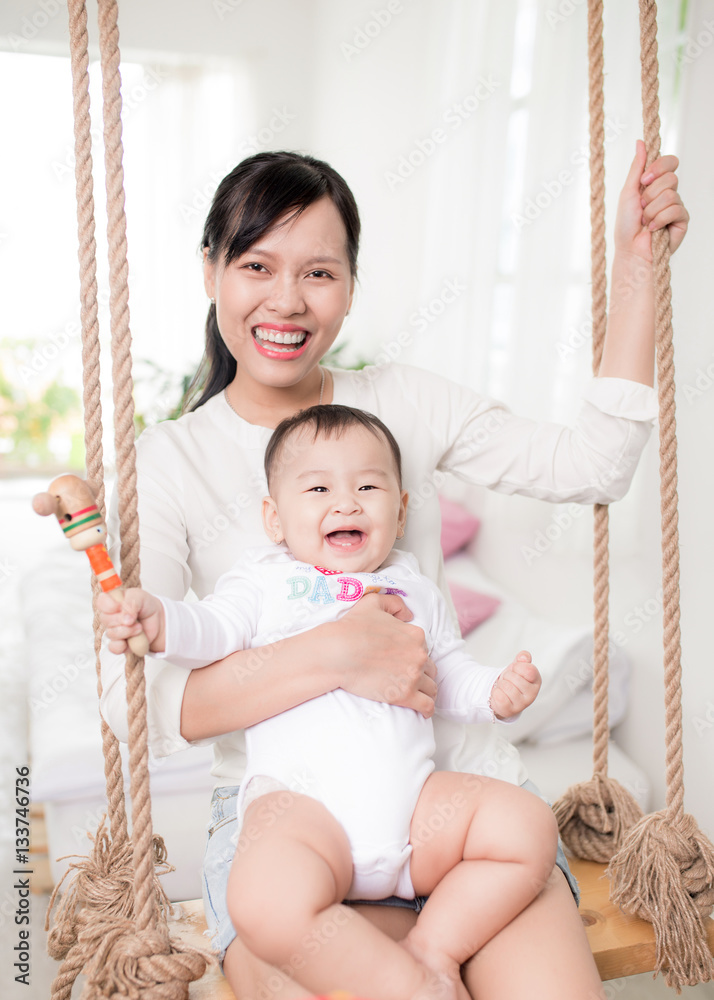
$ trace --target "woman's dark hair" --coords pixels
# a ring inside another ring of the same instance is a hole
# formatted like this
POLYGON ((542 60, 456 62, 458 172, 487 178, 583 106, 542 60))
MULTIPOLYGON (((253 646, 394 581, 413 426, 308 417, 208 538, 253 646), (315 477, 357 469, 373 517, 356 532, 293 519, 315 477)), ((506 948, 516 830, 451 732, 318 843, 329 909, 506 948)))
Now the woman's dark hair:
MULTIPOLYGON (((346 249, 352 276, 356 276, 360 228, 360 219, 355 199, 343 178, 328 164, 311 156, 287 151, 259 153, 244 160, 220 182, 206 220, 201 246, 208 249, 208 261, 226 265, 244 253, 283 216, 291 211, 297 215, 324 196, 330 197, 340 214, 347 233, 346 249)), ((211 304, 206 321, 206 342, 204 356, 187 392, 183 411, 196 409, 231 383, 236 373, 236 363, 226 346, 218 329, 215 304, 211 304)))
POLYGON ((363 427, 375 436, 383 438, 391 450, 400 488, 402 484, 401 453, 398 443, 391 432, 381 420, 367 411, 338 404, 327 405, 319 404, 302 410, 280 422, 274 430, 266 448, 264 460, 264 467, 269 489, 271 478, 275 473, 279 460, 291 436, 303 427, 312 428, 314 442, 321 434, 325 437, 339 437, 345 429, 352 427, 363 427))

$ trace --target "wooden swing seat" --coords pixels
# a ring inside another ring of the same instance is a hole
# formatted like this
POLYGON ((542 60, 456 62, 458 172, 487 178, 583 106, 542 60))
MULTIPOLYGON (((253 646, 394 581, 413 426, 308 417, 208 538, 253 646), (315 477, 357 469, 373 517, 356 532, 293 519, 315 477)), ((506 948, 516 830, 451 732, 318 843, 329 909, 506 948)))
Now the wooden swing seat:
MULTIPOLYGON (((624 914, 609 898, 609 881, 605 875, 605 865, 570 858, 570 866, 580 884, 582 895, 580 913, 602 981, 653 971, 655 966, 655 940, 652 926, 641 919, 624 914)), ((171 922, 172 934, 189 944, 206 949, 208 940, 202 935, 206 927, 201 899, 181 903, 182 917, 171 922)), ((217 965, 209 967, 203 979, 190 985, 189 994, 190 1000, 235 1000, 234 995, 217 965)), ((707 924, 709 946, 714 954, 714 920, 708 919, 707 924)))

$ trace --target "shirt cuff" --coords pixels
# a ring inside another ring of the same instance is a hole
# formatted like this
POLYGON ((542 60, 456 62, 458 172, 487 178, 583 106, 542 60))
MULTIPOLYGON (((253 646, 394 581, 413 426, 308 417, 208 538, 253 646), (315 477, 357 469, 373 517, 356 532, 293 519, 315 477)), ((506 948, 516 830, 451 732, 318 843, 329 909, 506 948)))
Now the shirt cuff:
POLYGON ((654 421, 658 414, 658 403, 656 389, 632 380, 613 377, 594 377, 585 387, 583 397, 603 413, 636 421, 654 421))
POLYGON ((174 638, 176 634, 180 632, 177 614, 174 612, 175 602, 166 600, 161 597, 157 597, 162 606, 164 614, 164 650, 160 652, 155 652, 151 654, 156 660, 171 660, 172 650, 175 655, 179 647, 174 638))

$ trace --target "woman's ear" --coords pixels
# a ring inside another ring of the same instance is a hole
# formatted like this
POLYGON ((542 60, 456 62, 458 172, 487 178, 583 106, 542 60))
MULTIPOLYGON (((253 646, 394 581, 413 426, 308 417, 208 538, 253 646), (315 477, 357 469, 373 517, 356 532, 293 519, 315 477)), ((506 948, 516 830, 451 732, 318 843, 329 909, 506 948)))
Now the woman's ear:
POLYGON ((203 247, 203 264, 204 286, 208 299, 215 300, 215 264, 210 261, 208 257, 209 253, 209 247, 203 247))
POLYGON ((271 541, 277 544, 284 540, 284 535, 282 530, 275 500, 270 496, 266 496, 262 502, 262 517, 264 529, 267 536, 271 541))
POLYGON ((397 538, 400 538, 404 537, 405 530, 407 509, 409 496, 407 491, 401 491, 400 506, 397 525, 397 538))

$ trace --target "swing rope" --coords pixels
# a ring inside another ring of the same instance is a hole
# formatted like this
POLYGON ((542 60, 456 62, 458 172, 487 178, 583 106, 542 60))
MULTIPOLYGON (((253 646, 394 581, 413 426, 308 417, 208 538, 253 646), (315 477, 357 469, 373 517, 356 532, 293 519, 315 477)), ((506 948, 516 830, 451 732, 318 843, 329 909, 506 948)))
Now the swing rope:
MULTIPOLYGON (((666 229, 652 233, 659 410, 663 597, 666 766, 666 808, 640 820, 627 834, 621 848, 609 864, 613 902, 651 922, 654 926, 657 951, 656 970, 665 969, 665 982, 678 989, 714 978, 714 965, 703 922, 714 906, 714 847, 690 815, 684 812, 681 666, 676 425, 672 317, 668 235, 666 229)), ((657 9, 654 0, 640 0, 640 21, 644 131, 648 165, 660 155, 660 133, 656 20, 657 9)))
MULTIPOLYGON (((194 949, 173 945, 169 938, 166 912, 170 906, 154 872, 170 870, 163 841, 152 834, 148 763, 148 735, 143 660, 128 651, 126 658, 132 839, 128 835, 119 744, 105 722, 101 722, 110 831, 102 823, 95 837, 92 856, 70 867, 75 877, 60 903, 48 945, 51 955, 64 959, 52 988, 52 1000, 68 1000, 78 973, 83 969, 88 977, 85 995, 89 1000, 118 996, 186 1000, 189 982, 202 977, 207 956, 194 949)), ((99 0, 99 26, 104 112, 104 136, 107 195, 112 361, 122 572, 127 586, 139 585, 139 551, 128 295, 128 273, 122 163, 120 66, 116 0, 99 0)), ((94 210, 88 80, 88 38, 85 0, 68 0, 74 104, 85 420, 88 480, 101 511, 104 504, 94 210)), ((102 642, 96 607, 94 619, 99 694, 101 690, 98 653, 102 642)), ((48 919, 57 894, 57 886, 50 902, 48 919)))
MULTIPOLYGON (((84 434, 88 483, 104 517, 104 482, 100 382, 100 354, 97 293, 95 225, 89 105, 88 40, 86 5, 70 0, 68 7, 73 98, 76 195, 80 270, 80 306, 82 338, 83 396, 85 423, 84 434)), ((78 935, 90 912, 106 907, 108 899, 126 905, 125 892, 104 893, 115 872, 122 871, 125 881, 127 862, 130 858, 122 766, 118 742, 103 719, 101 732, 111 837, 100 826, 90 857, 83 863, 70 865, 75 877, 60 900, 48 941, 48 953, 62 963, 52 987, 52 1000, 68 1000, 75 980, 85 963, 84 948, 78 945, 78 935)), ((101 629, 95 605, 93 627, 99 698, 102 694, 99 655, 101 647, 101 629)), ((49 930, 50 915, 57 899, 61 881, 52 893, 44 929, 49 930)), ((100 589, 94 576, 92 582, 94 600, 100 589)))
MULTIPOLYGON (((608 710, 607 704, 608 628, 608 508, 595 505, 595 616, 593 700, 594 704, 594 774, 591 780, 570 789, 554 807, 563 839, 575 854, 588 860, 608 861, 613 902, 654 924, 656 944, 656 971, 665 970, 666 982, 677 989, 713 978, 714 970, 703 921, 714 905, 714 849, 691 816, 684 814, 683 780, 676 431, 669 237, 666 228, 652 233, 657 371, 659 406, 661 515, 663 590, 667 809, 644 818, 632 795, 607 776, 608 710)), ((603 39, 602 0, 588 0, 589 80, 591 124, 591 182, 593 357, 594 371, 599 369, 606 323, 605 293, 603 39)), ((643 120, 648 167, 660 154, 656 2, 640 0, 643 120)))
MULTIPOLYGON (((609 718, 608 713, 609 624, 609 509, 607 505, 594 504, 594 632, 593 655, 593 775, 590 780, 571 786, 553 807, 563 841, 576 856, 599 862, 609 861, 620 846, 624 834, 642 815, 642 811, 630 792, 608 775, 609 718)), ((596 376, 600 367, 607 324, 607 281, 605 225, 605 142, 603 0, 588 0, 588 32, 590 164, 591 284, 593 341, 593 371, 596 376)))

